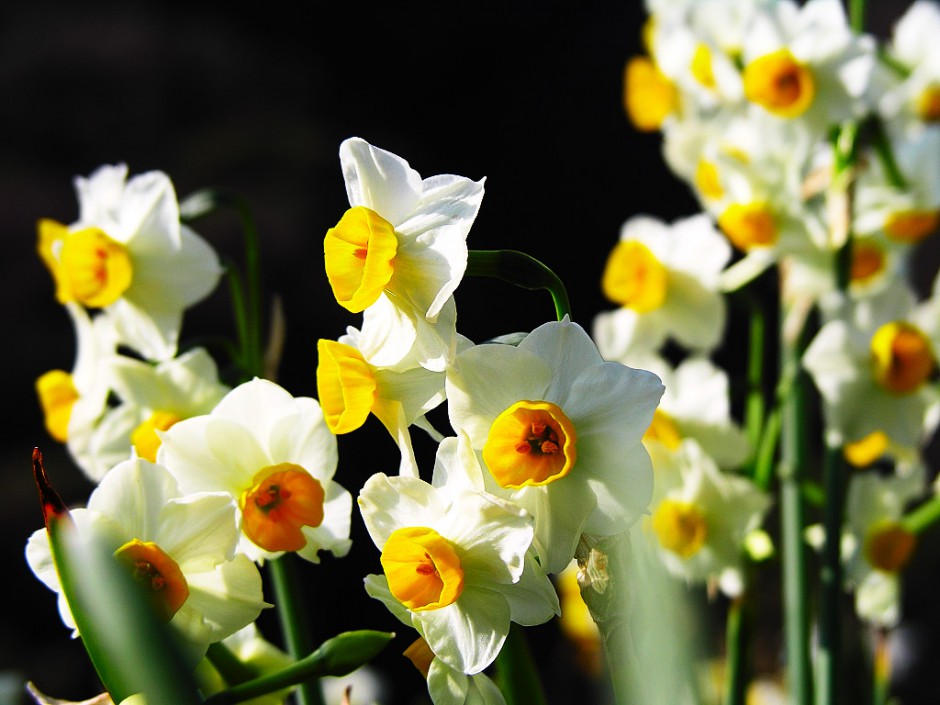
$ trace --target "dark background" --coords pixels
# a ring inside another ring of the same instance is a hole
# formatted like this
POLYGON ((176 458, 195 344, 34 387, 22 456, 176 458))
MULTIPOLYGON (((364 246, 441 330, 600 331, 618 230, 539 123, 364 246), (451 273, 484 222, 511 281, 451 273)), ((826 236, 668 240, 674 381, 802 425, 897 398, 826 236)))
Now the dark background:
MULTIPOLYGON (((33 446, 42 447, 51 477, 68 503, 83 504, 91 488, 59 447, 45 435, 33 388, 33 379, 51 367, 71 368, 74 352, 71 323, 54 298, 50 278, 35 254, 35 221, 45 216, 69 223, 78 215, 72 179, 107 163, 127 162, 132 175, 155 168, 169 173, 181 198, 202 187, 228 188, 248 200, 259 228, 266 290, 283 297, 287 322, 286 348, 278 380, 295 395, 315 395, 316 339, 337 337, 359 321, 333 302, 322 267, 322 237, 347 207, 337 148, 344 138, 356 135, 406 158, 424 176, 447 172, 486 180, 486 196, 468 243, 474 249, 523 249, 552 267, 568 286, 575 320, 588 327, 594 313, 608 308, 597 285, 605 259, 625 219, 641 211, 668 220, 698 212, 688 190, 669 173, 661 158, 658 136, 636 134, 621 111, 621 72, 626 59, 636 53, 644 12, 638 1, 528 2, 273 3, 264 8, 194 2, 185 6, 142 0, 77 4, 39 0, 0 8, 0 220, 7 248, 0 262, 3 309, 3 393, 7 400, 0 460, 0 553, 6 606, 0 619, 0 674, 34 680, 44 692, 77 700, 94 695, 97 684, 79 643, 71 641, 55 610, 55 598, 30 574, 22 554, 27 538, 42 522, 28 463, 33 446)), ((508 331, 530 329, 554 315, 548 295, 515 290, 498 282, 467 280, 457 293, 460 331, 476 341, 508 331)), ((310 570, 311 604, 323 638, 348 627, 402 630, 384 608, 348 586, 349 565, 329 560, 310 570)), ((370 473, 395 470, 395 447, 376 421, 340 441, 341 463, 337 479, 354 493, 370 473)), ((569 695, 584 685, 570 669, 556 667, 568 656, 547 624, 535 638, 552 696, 569 695)), ((183 335, 232 332, 227 295, 223 287, 187 314, 183 335)), ((195 227, 222 253, 238 258, 241 250, 238 222, 232 213, 218 213, 195 227)), ((400 686, 392 697, 423 689, 395 643, 380 663, 400 686)), ((375 572, 377 557, 356 515, 351 558, 375 572)), ((883 3, 872 13, 872 26, 884 28, 906 3, 883 3)), ((936 246, 925 250, 917 280, 923 289, 936 270, 936 246)), ((718 359, 739 362, 734 332, 718 359)), ((930 636, 934 628, 922 616, 911 628, 930 636)))

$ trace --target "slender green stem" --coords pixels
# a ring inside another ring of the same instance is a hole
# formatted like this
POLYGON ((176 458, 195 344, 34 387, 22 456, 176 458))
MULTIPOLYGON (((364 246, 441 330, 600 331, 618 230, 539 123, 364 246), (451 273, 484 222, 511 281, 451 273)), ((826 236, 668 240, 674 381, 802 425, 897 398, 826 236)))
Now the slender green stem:
POLYGON ((527 642, 526 637, 519 625, 511 623, 508 636, 495 662, 499 685, 508 705, 545 705, 546 701, 542 684, 527 642))
MULTIPOLYGON (((800 370, 795 373, 792 387, 782 406, 781 453, 779 467, 782 568, 782 586, 789 692, 792 705, 809 705, 812 701, 812 678, 809 653, 809 605, 806 548, 803 536, 805 525, 805 508, 801 485, 808 461, 806 374, 800 370)), ((797 368, 805 346, 805 327, 804 334, 793 340, 782 340, 781 362, 783 370, 797 368)))
POLYGON ((891 680, 891 664, 886 635, 883 629, 878 629, 875 634, 875 638, 872 667, 873 684, 872 693, 872 705, 888 705, 889 701, 891 680))
POLYGON ((744 705, 746 701, 747 684, 749 679, 747 637, 750 631, 750 603, 752 592, 746 588, 746 592, 741 596, 731 601, 728 611, 726 625, 726 685, 724 701, 725 705, 744 705))
POLYGON ((747 435, 753 449, 757 449, 759 445, 765 420, 765 405, 763 384, 764 372, 765 333, 766 325, 764 312, 761 303, 753 299, 750 303, 750 325, 749 352, 747 374, 748 387, 746 404, 745 419, 747 435))
POLYGON ((825 537, 822 553, 819 632, 819 650, 817 660, 817 696, 816 705, 836 705, 841 679, 841 657, 842 653, 841 618, 842 575, 841 542, 844 500, 844 466, 842 446, 826 446, 824 470, 825 502, 823 509, 825 537))
POLYGON ((865 10, 866 0, 850 0, 849 7, 849 20, 852 30, 857 33, 863 32, 865 24, 865 10))
POLYGON ((934 496, 929 500, 919 506, 902 518, 901 523, 902 527, 916 535, 922 532, 940 521, 940 496, 934 496))
POLYGON ((880 119, 874 118, 870 122, 872 144, 882 166, 888 182, 891 186, 901 189, 906 188, 907 182, 896 160, 888 137, 883 124, 880 119))
POLYGON ((394 634, 369 630, 342 633, 327 641, 312 653, 281 670, 237 685, 213 695, 204 701, 205 705, 230 705, 272 693, 325 676, 344 676, 376 656, 393 639, 394 634))
POLYGON ((526 254, 515 250, 471 250, 469 254, 466 275, 496 278, 529 290, 545 289, 551 294, 555 308, 556 316, 560 322, 566 315, 571 317, 571 309, 566 290, 562 281, 554 272, 541 262, 526 254))
MULTIPOLYGON (((295 659, 302 659, 313 651, 314 643, 302 597, 295 555, 288 553, 267 563, 270 567, 270 573, 275 591, 278 614, 288 653, 295 659)), ((322 688, 316 677, 300 683, 298 690, 299 705, 324 705, 322 688)))
POLYGON ((209 645, 206 657, 226 683, 231 685, 238 684, 248 681, 258 676, 256 670, 243 662, 222 642, 217 642, 209 645))

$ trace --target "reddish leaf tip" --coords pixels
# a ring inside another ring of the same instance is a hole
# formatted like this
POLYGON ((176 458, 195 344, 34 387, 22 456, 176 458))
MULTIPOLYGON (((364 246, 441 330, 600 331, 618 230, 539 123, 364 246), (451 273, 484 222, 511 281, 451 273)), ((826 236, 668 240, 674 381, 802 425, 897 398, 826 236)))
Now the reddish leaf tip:
POLYGON ((32 459, 33 473, 40 499, 45 524, 48 530, 51 521, 56 518, 67 517, 69 513, 67 507, 49 481, 43 463, 43 455, 37 446, 33 448, 32 459))

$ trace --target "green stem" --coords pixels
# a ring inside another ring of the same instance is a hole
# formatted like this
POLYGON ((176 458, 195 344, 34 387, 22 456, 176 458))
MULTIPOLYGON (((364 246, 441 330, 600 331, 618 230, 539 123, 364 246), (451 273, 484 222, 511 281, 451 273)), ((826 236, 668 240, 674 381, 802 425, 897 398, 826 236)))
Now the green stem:
POLYGON ((545 289, 551 294, 555 308, 557 320, 561 320, 566 316, 572 316, 567 293, 562 281, 554 272, 541 262, 522 252, 511 250, 471 250, 468 255, 467 276, 477 276, 495 278, 529 290, 545 289))
POLYGON ((764 370, 765 332, 766 327, 764 311, 760 302, 753 299, 750 303, 750 327, 749 350, 747 376, 748 384, 745 417, 747 435, 752 448, 756 450, 759 446, 765 421, 765 408, 763 384, 764 370))
POLYGON ((902 518, 901 523, 903 528, 916 535, 921 533, 939 521, 940 521, 940 496, 935 496, 919 506, 902 518))
MULTIPOLYGON (((301 587, 294 555, 289 553, 268 562, 275 591, 278 614, 288 653, 295 659, 302 659, 313 651, 314 643, 301 594, 301 587)), ((299 705, 324 705, 321 685, 315 677, 300 683, 298 690, 299 705)))
MULTIPOLYGON (((807 425, 807 396, 805 371, 799 370, 793 380, 793 385, 782 406, 781 455, 779 466, 782 561, 782 590, 784 605, 784 621, 790 700, 793 705, 809 705, 812 701, 812 683, 809 652, 809 609, 806 549, 803 534, 805 527, 805 509, 801 484, 808 460, 807 425)), ((782 340, 781 363, 784 371, 798 367, 805 345, 805 326, 804 333, 795 340, 782 340)))
POLYGON ((394 634, 368 630, 343 633, 327 641, 317 650, 280 671, 245 682, 213 695, 205 699, 204 705, 229 705, 262 696, 300 684, 327 676, 344 676, 376 656, 393 638, 394 634))
POLYGON ((875 118, 870 121, 872 144, 883 168, 888 182, 892 186, 899 189, 906 188, 907 182, 896 160, 883 124, 879 119, 875 118))
POLYGON ((207 215, 222 206, 234 209, 241 222, 244 241, 244 282, 237 274, 237 268, 230 263, 227 267, 229 274, 236 319, 243 357, 241 364, 248 378, 263 375, 263 353, 260 250, 257 231, 249 206, 243 198, 229 192, 207 189, 192 194, 180 204, 180 214, 182 222, 189 223, 207 215))
POLYGON ((748 650, 746 644, 746 637, 750 630, 749 606, 750 596, 750 590, 746 591, 743 595, 731 601, 727 615, 726 630, 726 688, 724 701, 725 705, 744 705, 746 701, 746 693, 749 676, 747 665, 748 650))
POLYGON ((231 685, 243 683, 257 677, 258 673, 252 668, 243 662, 226 646, 221 641, 209 645, 206 657, 226 683, 231 685))
POLYGON ((865 24, 865 10, 866 0, 850 0, 849 7, 849 20, 852 30, 857 33, 863 32, 865 24))
POLYGON ((508 705, 545 705, 546 701, 543 687, 524 633, 519 625, 511 622, 508 636, 495 662, 499 685, 508 705))
POLYGON ((889 701, 891 678, 891 666, 886 634, 883 629, 878 629, 875 634, 875 638, 872 669, 873 680, 872 697, 873 705, 888 705, 889 701))
POLYGON ((841 616, 842 576, 841 545, 844 499, 844 467, 842 446, 827 446, 823 471, 825 492, 824 517, 825 542, 822 551, 819 633, 819 651, 817 661, 817 705, 836 705, 841 679, 841 616))

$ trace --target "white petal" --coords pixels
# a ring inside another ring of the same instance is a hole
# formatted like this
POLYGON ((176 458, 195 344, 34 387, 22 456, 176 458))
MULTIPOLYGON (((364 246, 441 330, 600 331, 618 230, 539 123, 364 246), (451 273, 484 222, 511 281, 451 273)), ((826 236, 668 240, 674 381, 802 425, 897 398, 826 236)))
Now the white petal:
POLYGON ((448 665, 464 673, 471 674, 479 673, 494 661, 500 650, 509 630, 509 605, 500 593, 465 587, 457 601, 449 606, 440 609, 413 613, 414 625, 425 639, 433 652, 448 665))

